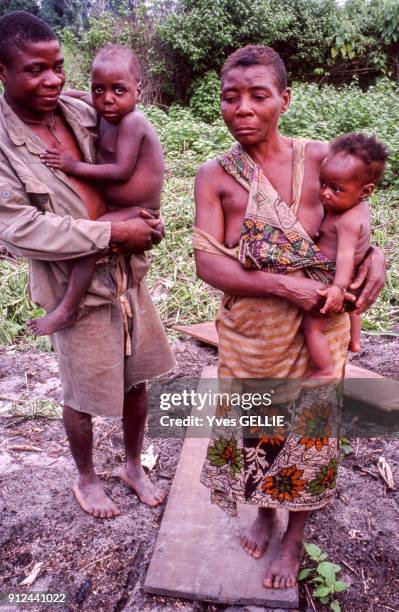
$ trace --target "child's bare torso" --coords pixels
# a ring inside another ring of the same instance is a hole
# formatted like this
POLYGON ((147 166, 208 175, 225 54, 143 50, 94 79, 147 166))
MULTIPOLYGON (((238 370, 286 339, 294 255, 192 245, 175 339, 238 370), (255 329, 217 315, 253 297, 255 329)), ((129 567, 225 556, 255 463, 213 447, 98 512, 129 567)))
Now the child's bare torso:
MULTIPOLYGON (((133 206, 159 210, 164 173, 163 152, 158 136, 148 121, 137 111, 133 111, 133 115, 139 115, 141 127, 145 122, 145 129, 141 131, 141 143, 136 163, 131 176, 128 180, 122 183, 113 183, 107 182, 102 184, 102 192, 108 205, 117 208, 133 206)), ((97 156, 97 163, 115 163, 116 150, 118 135, 121 123, 116 125, 109 123, 101 118, 99 129, 99 136, 97 156)), ((131 139, 137 138, 137 134, 132 130, 131 139)))
POLYGON ((344 223, 353 225, 353 240, 356 241, 355 250, 355 268, 362 262, 370 246, 370 239, 371 231, 369 206, 367 201, 362 201, 359 204, 343 213, 328 212, 321 226, 319 237, 317 243, 322 252, 332 261, 336 261, 338 240, 337 239, 337 232, 340 224, 344 223))

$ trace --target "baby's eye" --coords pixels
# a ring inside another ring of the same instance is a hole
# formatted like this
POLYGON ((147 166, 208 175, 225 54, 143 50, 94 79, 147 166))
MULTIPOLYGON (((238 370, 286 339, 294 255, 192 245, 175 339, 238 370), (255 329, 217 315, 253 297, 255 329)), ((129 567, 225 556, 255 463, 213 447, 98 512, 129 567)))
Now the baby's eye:
POLYGON ((115 89, 115 93, 118 95, 122 95, 126 90, 124 88, 120 87, 116 87, 115 89))
POLYGON ((102 94, 104 90, 103 91, 103 87, 99 86, 96 86, 92 88, 92 93, 97 94, 102 94))

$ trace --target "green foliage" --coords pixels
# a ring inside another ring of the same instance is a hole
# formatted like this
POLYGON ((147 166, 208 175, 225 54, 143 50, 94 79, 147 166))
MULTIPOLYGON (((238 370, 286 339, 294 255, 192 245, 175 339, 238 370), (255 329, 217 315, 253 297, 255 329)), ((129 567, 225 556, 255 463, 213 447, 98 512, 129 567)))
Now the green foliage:
POLYGON ((210 71, 205 74, 203 78, 194 83, 193 88, 193 92, 190 101, 190 106, 195 116, 204 121, 211 123, 220 117, 220 106, 219 102, 220 96, 220 81, 216 71, 210 71))
MULTIPOLYGON (((188 324, 214 318, 219 300, 219 294, 196 278, 192 245, 193 209, 193 178, 200 164, 230 147, 233 141, 220 118, 211 125, 195 118, 191 109, 175 105, 167 112, 153 106, 143 107, 144 112, 160 136, 164 150, 167 171, 163 194, 163 215, 166 221, 166 239, 151 252, 154 262, 149 274, 149 281, 163 322, 169 327, 178 322, 188 324)), ((384 186, 371 198, 371 209, 373 233, 372 241, 384 250, 389 266, 387 283, 376 303, 363 317, 363 329, 385 330, 391 327, 392 321, 399 313, 399 245, 397 239, 399 232, 399 135, 397 129, 397 118, 399 114, 399 103, 396 86, 385 79, 365 93, 355 86, 337 89, 330 86, 319 88, 314 85, 295 84, 292 106, 284 116, 283 127, 287 135, 328 140, 340 132, 358 129, 374 132, 384 140, 393 152, 384 186)), ((13 344, 18 339, 26 339, 26 321, 42 313, 29 302, 26 285, 27 268, 26 263, 3 259, 0 263, 0 344, 13 344)))
POLYGON ((353 452, 353 448, 351 447, 350 442, 348 439, 349 438, 341 437, 339 441, 340 446, 340 450, 341 450, 344 456, 346 456, 352 453, 353 452))
POLYGON ((339 612, 341 609, 338 601, 334 598, 336 594, 349 588, 350 584, 337 579, 337 575, 342 569, 340 566, 327 560, 327 555, 321 551, 319 547, 311 543, 305 543, 305 549, 308 556, 311 561, 317 564, 303 569, 299 572, 298 580, 307 580, 314 584, 313 596, 318 599, 323 604, 329 604, 331 609, 335 612, 339 612))
POLYGON ((39 5, 37 0, 2 0, 0 8, 0 17, 9 13, 13 11, 19 11, 23 10, 31 13, 37 15, 39 14, 39 5))
POLYGON ((86 21, 89 7, 89 0, 41 0, 40 16, 54 28, 58 29, 66 27, 82 28, 86 21))

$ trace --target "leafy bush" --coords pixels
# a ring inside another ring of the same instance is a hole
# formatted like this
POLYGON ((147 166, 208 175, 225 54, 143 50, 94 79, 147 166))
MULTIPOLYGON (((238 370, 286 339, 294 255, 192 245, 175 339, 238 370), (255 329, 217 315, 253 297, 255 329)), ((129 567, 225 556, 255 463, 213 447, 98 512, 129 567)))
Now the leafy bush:
POLYGON ((220 81, 219 77, 215 71, 208 71, 203 78, 195 82, 193 86, 193 92, 190 101, 190 106, 195 116, 204 121, 211 123, 220 117, 220 107, 219 103, 220 93, 220 81))

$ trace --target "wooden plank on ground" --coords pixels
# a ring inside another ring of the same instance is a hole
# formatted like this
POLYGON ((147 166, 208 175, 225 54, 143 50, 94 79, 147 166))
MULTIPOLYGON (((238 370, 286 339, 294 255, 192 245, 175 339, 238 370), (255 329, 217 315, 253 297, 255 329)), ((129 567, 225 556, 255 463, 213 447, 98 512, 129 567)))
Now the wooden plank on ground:
MULTIPOLYGON (((345 386, 344 393, 347 398, 376 407, 387 412, 399 411, 399 381, 393 379, 389 379, 367 369, 350 364, 347 364, 345 371, 345 386)), ((188 326, 175 326, 175 329, 192 337, 195 339, 214 346, 218 346, 218 341, 216 328, 214 322, 207 322, 188 326)))
POLYGON ((197 340, 216 347, 218 346, 218 336, 214 322, 205 322, 196 324, 183 326, 176 325, 172 328, 177 331, 190 336, 197 340))
MULTIPOLYGON (((272 548, 261 560, 256 560, 246 554, 239 545, 240 531, 256 517, 256 508, 240 504, 239 519, 231 518, 216 506, 210 505, 210 491, 198 482, 208 443, 208 439, 187 437, 184 444, 143 590, 149 593, 236 605, 254 605, 284 609, 298 607, 298 595, 297 588, 283 590, 265 589, 262 585, 266 567, 275 553, 277 544, 286 527, 286 513, 280 513, 273 537, 272 548)), ((216 378, 216 368, 205 368, 202 379, 216 378)))

